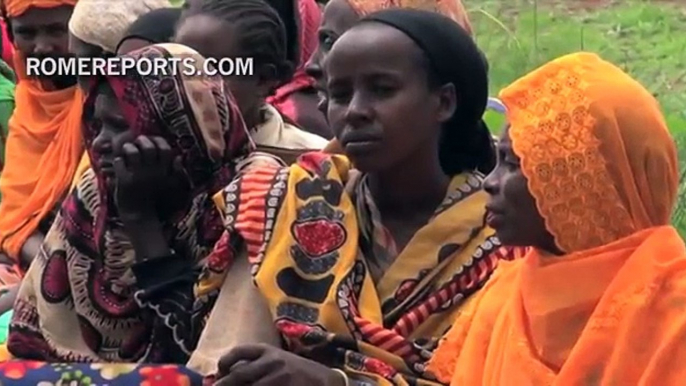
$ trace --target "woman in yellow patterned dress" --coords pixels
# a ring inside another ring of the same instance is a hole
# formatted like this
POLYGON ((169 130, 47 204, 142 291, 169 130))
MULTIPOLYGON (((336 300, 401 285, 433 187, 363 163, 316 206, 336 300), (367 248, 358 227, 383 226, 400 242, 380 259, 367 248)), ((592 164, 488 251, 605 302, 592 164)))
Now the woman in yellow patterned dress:
MULTIPOLYGON (((451 19, 434 12, 394 9, 371 15, 339 39, 328 58, 330 101, 328 119, 346 155, 306 154, 292 168, 266 167, 250 170, 227 187, 222 197, 227 228, 222 248, 214 251, 204 284, 209 289, 224 281, 224 269, 239 248, 246 246, 255 282, 270 311, 266 321, 236 314, 230 316, 250 325, 272 322, 286 342, 286 350, 264 344, 232 345, 219 330, 212 341, 231 351, 216 364, 220 385, 333 385, 356 384, 388 385, 433 384, 424 368, 438 339, 448 328, 461 307, 483 285, 506 252, 484 223, 486 195, 481 189, 483 175, 476 170, 492 168, 495 159, 490 134, 480 122, 487 102, 486 65, 471 37, 451 19)), ((196 352, 204 351, 202 341, 196 352)))

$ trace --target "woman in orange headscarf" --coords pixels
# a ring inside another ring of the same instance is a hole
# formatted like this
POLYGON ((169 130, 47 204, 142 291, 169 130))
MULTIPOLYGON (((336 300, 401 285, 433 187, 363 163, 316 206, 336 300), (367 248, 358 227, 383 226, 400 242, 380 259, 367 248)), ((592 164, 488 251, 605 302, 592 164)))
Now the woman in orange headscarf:
MULTIPOLYGON (((75 80, 65 82, 65 78, 30 78, 26 76, 23 60, 27 56, 58 56, 67 53, 68 38, 52 34, 27 34, 14 36, 15 51, 14 64, 19 78, 15 93, 16 108, 9 122, 9 133, 5 153, 6 161, 0 181, 2 200, 0 204, 0 250, 14 261, 28 263, 38 249, 42 236, 49 226, 53 211, 70 186, 76 167, 83 150, 80 131, 81 105, 73 103, 79 96, 75 80)), ((10 29, 19 28, 30 31, 45 29, 46 25, 63 24, 65 29, 76 0, 8 0, 3 3, 10 29)))
POLYGON ((522 260, 502 263, 481 294, 463 309, 428 367, 441 381, 455 385, 678 385, 686 380, 686 312, 686 247, 669 220, 677 194, 678 172, 676 149, 658 105, 650 93, 621 70, 593 54, 579 53, 555 60, 514 83, 500 94, 508 110, 510 125, 499 144, 499 163, 484 185, 490 196, 488 220, 504 244, 535 246, 522 260))

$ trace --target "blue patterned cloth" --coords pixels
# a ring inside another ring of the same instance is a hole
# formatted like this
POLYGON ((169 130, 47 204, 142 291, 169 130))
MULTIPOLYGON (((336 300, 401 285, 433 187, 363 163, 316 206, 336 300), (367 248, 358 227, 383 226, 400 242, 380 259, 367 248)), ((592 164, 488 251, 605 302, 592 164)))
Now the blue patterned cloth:
POLYGON ((0 385, 5 386, 146 386, 202 386, 204 378, 185 367, 177 365, 121 364, 51 363, 18 360, 0 363, 0 385))

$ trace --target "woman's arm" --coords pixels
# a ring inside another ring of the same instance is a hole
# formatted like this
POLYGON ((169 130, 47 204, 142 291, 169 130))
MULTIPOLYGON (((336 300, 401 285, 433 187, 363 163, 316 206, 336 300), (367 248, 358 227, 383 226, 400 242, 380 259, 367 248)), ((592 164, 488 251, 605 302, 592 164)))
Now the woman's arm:
POLYGON ((23 270, 27 270, 33 260, 39 252, 44 240, 45 236, 40 231, 36 231, 25 241, 20 251, 19 263, 23 270))
POLYGON ((152 344, 161 349, 169 355, 165 360, 183 364, 196 346, 200 333, 193 321, 193 306, 194 302, 193 287, 196 274, 190 261, 184 256, 174 254, 164 235, 162 225, 156 218, 147 218, 124 220, 124 229, 130 238, 136 255, 136 262, 132 268, 137 281, 138 290, 135 295, 136 300, 141 308, 150 310, 157 318, 153 330, 152 344))

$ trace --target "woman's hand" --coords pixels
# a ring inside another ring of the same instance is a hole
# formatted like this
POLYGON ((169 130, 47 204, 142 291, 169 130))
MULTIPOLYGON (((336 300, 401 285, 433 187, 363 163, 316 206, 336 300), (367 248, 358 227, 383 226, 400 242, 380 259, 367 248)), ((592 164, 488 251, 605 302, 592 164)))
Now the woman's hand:
POLYGON ((273 346, 259 344, 240 346, 232 350, 221 358, 218 365, 218 373, 216 385, 221 386, 300 386, 304 385, 321 386, 345 386, 346 382, 342 374, 316 362, 301 357, 273 346))
POLYGON ((167 141, 160 137, 139 136, 132 142, 125 142, 121 144, 115 145, 115 153, 114 168, 116 180, 115 189, 115 201, 122 221, 128 218, 135 221, 143 218, 156 217, 155 208, 156 196, 171 174, 173 159, 173 152, 167 141))

